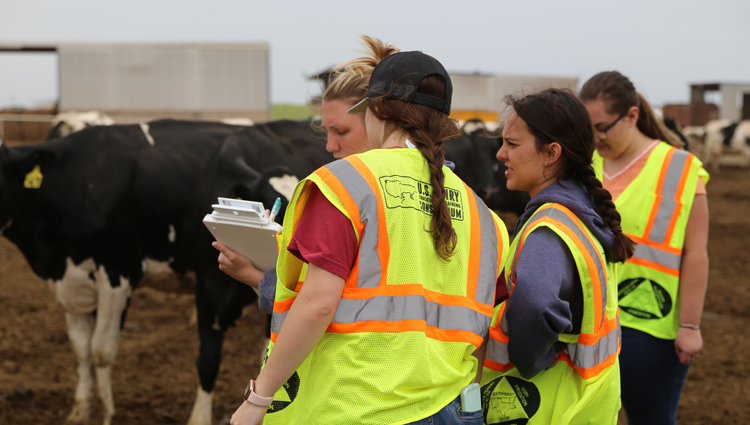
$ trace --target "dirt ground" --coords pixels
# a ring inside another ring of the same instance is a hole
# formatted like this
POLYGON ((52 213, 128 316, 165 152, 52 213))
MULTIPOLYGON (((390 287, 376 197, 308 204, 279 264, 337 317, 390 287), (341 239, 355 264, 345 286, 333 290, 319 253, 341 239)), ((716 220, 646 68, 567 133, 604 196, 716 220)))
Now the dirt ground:
MULTIPOLYGON (((702 324, 705 346, 702 354, 690 370, 681 401, 678 419, 679 424, 750 424, 750 364, 746 361, 750 348, 750 280, 750 257, 747 239, 750 234, 750 171, 725 168, 720 175, 714 176, 708 186, 711 215, 709 251, 710 255, 710 282, 702 324)), ((53 300, 46 286, 33 275, 22 256, 8 240, 0 238, 0 425, 62 424, 72 405, 76 381, 75 358, 68 340, 62 308, 53 300)), ((195 365, 198 349, 197 329, 189 323, 193 302, 192 296, 164 293, 141 287, 135 292, 121 339, 120 348, 113 374, 114 394, 117 412, 113 424, 185 424, 189 415, 198 383, 195 365)), ((250 315, 226 334, 221 371, 216 386, 214 402, 214 424, 228 424, 230 415, 239 404, 247 378, 257 376, 265 319, 264 314, 254 308, 250 315)), ((100 423, 101 417, 97 407, 91 423, 100 423)))

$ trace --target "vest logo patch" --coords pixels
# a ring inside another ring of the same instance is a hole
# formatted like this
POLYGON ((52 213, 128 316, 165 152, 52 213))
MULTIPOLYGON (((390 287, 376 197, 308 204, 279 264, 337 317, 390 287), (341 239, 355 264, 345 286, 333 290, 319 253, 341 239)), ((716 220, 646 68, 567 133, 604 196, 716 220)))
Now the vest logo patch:
MULTIPOLYGON (((284 383, 282 387, 286 393, 286 398, 281 392, 277 392, 271 405, 267 409, 266 414, 272 414, 283 410, 289 406, 295 399, 299 390, 300 384, 300 379, 299 374, 295 371, 289 379, 284 383)), ((269 351, 267 348, 263 363, 263 367, 268 358, 269 351)))
MULTIPOLYGON (((397 208, 409 208, 417 210, 429 216, 433 216, 433 206, 431 198, 432 190, 430 183, 424 182, 405 176, 391 175, 393 176, 384 176, 379 178, 379 184, 384 195, 386 207, 390 209, 397 208)), ((452 220, 463 221, 465 215, 461 191, 446 187, 446 201, 452 220)))
POLYGON ((641 319, 660 319, 666 317, 672 310, 673 302, 669 294, 665 288, 656 282, 645 278, 636 278, 626 280, 618 285, 618 290, 619 306, 621 310, 641 319))
POLYGON ((538 388, 532 383, 519 378, 508 376, 500 376, 481 387, 482 407, 485 425, 526 425, 539 409, 541 401, 541 397, 538 388))

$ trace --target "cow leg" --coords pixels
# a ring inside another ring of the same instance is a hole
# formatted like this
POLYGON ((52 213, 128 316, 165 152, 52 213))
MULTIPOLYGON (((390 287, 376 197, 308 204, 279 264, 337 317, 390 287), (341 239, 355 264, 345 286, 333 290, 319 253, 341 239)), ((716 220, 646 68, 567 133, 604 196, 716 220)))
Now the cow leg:
POLYGON ((200 345, 200 351, 197 366, 200 382, 194 406, 187 425, 210 425, 212 421, 212 399, 215 382, 218 375, 221 359, 221 351, 223 343, 224 332, 214 327, 215 315, 206 296, 201 296, 201 283, 199 282, 197 288, 196 304, 198 313, 198 322, 200 345))
POLYGON ((92 340, 92 359, 95 366, 98 394, 103 406, 103 425, 109 425, 115 412, 112 389, 112 366, 119 347, 119 341, 122 319, 128 305, 132 290, 129 280, 123 277, 118 277, 119 282, 111 282, 106 270, 101 265, 97 278, 98 297, 96 326, 92 340))
POLYGON ((90 416, 90 404, 93 386, 94 386, 92 371, 93 366, 91 358, 91 337, 94 330, 95 320, 92 314, 85 314, 81 315, 68 313, 66 312, 65 316, 67 325, 68 335, 77 358, 77 364, 78 382, 75 394, 73 409, 67 418, 66 423, 83 423, 87 422, 90 416))
POLYGON ((50 282, 58 303, 64 308, 68 335, 77 358, 78 382, 74 398, 74 404, 72 410, 67 419, 67 423, 83 423, 88 421, 90 414, 90 405, 92 392, 94 384, 92 374, 91 341, 95 326, 95 319, 92 313, 97 309, 96 266, 93 260, 88 259, 76 265, 71 258, 67 258, 65 271, 61 280, 50 282))

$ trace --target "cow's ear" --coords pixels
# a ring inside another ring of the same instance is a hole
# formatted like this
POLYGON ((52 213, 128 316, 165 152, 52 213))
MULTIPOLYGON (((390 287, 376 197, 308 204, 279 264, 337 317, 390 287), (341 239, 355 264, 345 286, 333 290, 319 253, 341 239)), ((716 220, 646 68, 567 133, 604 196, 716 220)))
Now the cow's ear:
POLYGON ((56 165, 58 158, 56 153, 48 150, 39 150, 33 152, 22 158, 19 162, 19 173, 26 174, 38 166, 42 174, 46 173, 56 165))

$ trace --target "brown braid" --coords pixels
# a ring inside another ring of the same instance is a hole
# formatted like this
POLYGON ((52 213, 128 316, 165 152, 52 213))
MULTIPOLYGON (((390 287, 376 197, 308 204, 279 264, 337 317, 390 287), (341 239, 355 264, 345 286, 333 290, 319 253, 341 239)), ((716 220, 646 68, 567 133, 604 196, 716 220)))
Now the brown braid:
POLYGON ((636 246, 628 236, 623 233, 620 225, 621 217, 617 210, 610 194, 596 177, 592 164, 592 157, 595 149, 594 138, 594 130, 588 112, 582 102, 570 90, 548 89, 538 93, 522 97, 509 96, 506 99, 520 119, 524 120, 528 129, 535 139, 537 150, 544 151, 549 144, 558 143, 562 148, 562 168, 557 179, 579 181, 585 186, 594 203, 597 213, 605 224, 614 233, 614 242, 610 257, 613 262, 623 262, 632 257, 636 246))
POLYGON ((593 198, 597 213, 602 219, 608 228, 613 232, 615 239, 612 250, 612 259, 616 262, 621 263, 632 257, 635 251, 635 244, 628 236, 624 234, 620 225, 621 221, 621 214, 617 211, 610 192, 604 188, 600 180, 596 178, 594 168, 590 165, 581 167, 584 177, 580 180, 586 187, 589 193, 593 198))
MULTIPOLYGON (((373 114, 386 122, 384 139, 395 132, 403 132, 407 134, 410 141, 415 144, 426 160, 429 168, 432 189, 431 198, 433 209, 430 229, 433 239, 434 246, 439 257, 447 261, 453 255, 457 242, 457 236, 453 227, 449 209, 446 201, 445 176, 442 168, 444 163, 443 141, 460 135, 456 121, 439 111, 426 106, 395 100, 388 100, 386 95, 368 100, 368 107, 373 114)), ((443 93, 445 82, 437 75, 424 78, 417 89, 421 93, 435 96, 443 93)))

